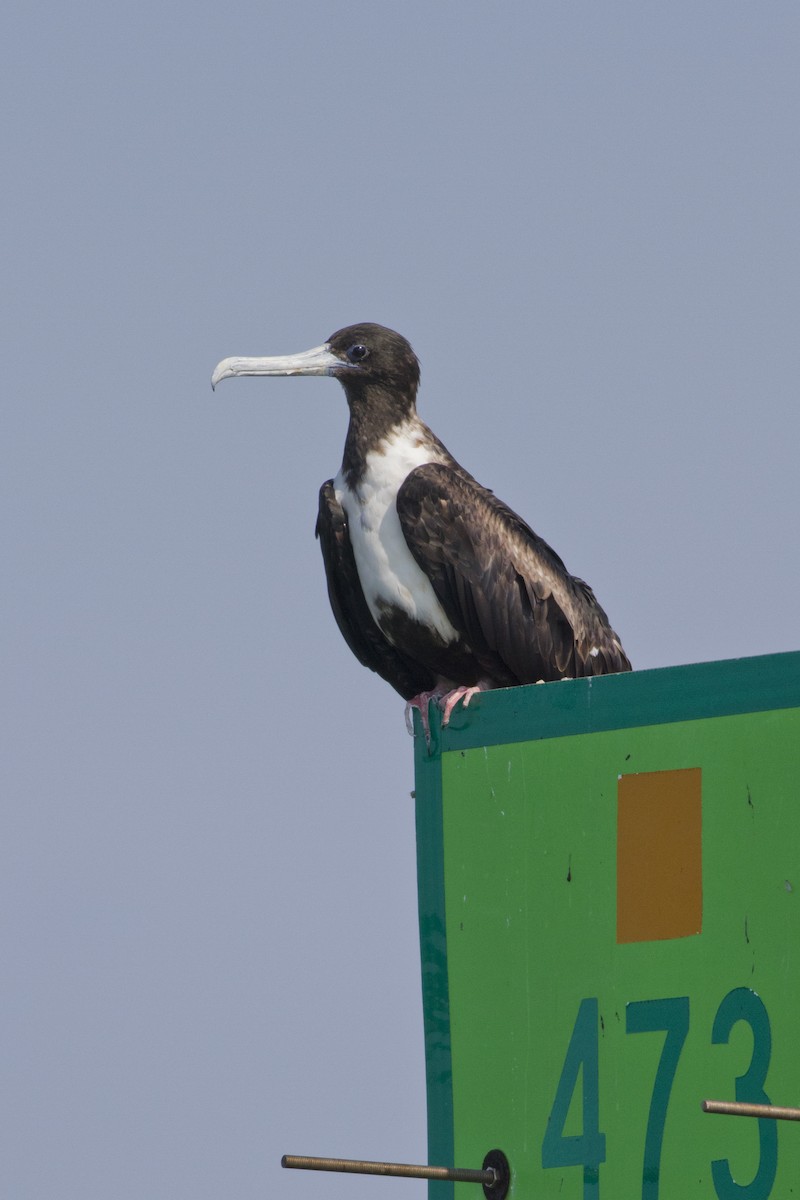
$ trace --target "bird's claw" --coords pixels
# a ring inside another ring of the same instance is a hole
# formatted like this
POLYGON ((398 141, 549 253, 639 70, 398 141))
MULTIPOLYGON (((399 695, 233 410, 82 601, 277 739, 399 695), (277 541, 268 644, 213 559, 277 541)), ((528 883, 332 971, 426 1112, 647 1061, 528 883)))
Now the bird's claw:
POLYGON ((449 692, 440 698, 440 706, 443 712, 442 727, 447 727, 453 710, 459 701, 463 701, 463 707, 467 708, 472 698, 485 689, 483 683, 472 686, 461 686, 449 692))
POLYGON ((413 737, 413 710, 418 709, 428 751, 431 744, 431 735, 429 715, 429 705, 432 700, 436 702, 442 711, 442 728, 446 728, 449 724, 452 713, 459 701, 463 701, 463 707, 467 708, 474 695, 489 689, 489 683, 482 680, 475 685, 469 686, 463 685, 450 690, 439 688, 426 692, 422 692, 408 700, 405 709, 405 717, 407 730, 413 737))
POLYGON ((419 712, 427 749, 430 750, 431 738, 429 711, 429 704, 432 699, 438 701, 441 696, 441 691, 434 690, 427 692, 422 692, 410 699, 405 705, 405 719, 408 732, 412 737, 414 733, 413 718, 413 710, 417 708, 419 712))

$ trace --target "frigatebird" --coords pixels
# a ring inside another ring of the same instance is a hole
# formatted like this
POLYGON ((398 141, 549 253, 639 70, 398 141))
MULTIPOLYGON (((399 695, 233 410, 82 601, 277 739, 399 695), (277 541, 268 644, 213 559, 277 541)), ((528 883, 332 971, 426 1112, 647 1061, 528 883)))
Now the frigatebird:
POLYGON ((331 606, 342 635, 356 657, 392 685, 407 702, 406 714, 418 707, 428 737, 428 702, 439 702, 446 726, 456 704, 483 690, 631 670, 631 664, 590 586, 568 572, 559 555, 520 517, 463 469, 415 411, 421 368, 408 340, 395 332, 372 322, 339 329, 321 346, 291 356, 224 359, 213 372, 212 386, 231 376, 331 375, 344 387, 350 416, 341 469, 320 490, 316 533, 321 545, 331 606))

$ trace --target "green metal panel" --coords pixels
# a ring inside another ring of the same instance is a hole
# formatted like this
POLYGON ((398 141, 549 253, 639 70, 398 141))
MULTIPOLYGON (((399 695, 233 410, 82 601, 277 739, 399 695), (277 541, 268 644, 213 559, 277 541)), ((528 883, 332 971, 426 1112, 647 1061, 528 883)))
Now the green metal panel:
MULTIPOLYGON (((800 704, 800 653, 507 690, 483 695, 445 731, 435 727, 431 754, 417 737, 417 795, 421 939, 428 1075, 429 1161, 477 1166, 490 1148, 504 1149, 512 1165, 512 1197, 680 1200, 689 1196, 757 1200, 800 1192, 800 1129, 784 1123, 705 1115, 699 1107, 704 1097, 800 1105, 800 704)), ((430 1195, 442 1200, 454 1185, 434 1184, 430 1195)))

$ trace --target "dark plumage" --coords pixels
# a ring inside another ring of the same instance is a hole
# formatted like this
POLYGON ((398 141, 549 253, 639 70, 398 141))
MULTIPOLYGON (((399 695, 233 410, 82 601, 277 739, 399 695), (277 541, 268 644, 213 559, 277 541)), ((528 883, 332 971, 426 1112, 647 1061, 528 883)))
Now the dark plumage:
POLYGON ((415 413, 420 366, 407 340, 380 325, 360 324, 336 332, 325 345, 299 355, 279 358, 223 360, 211 382, 236 374, 330 374, 341 380, 348 400, 350 420, 340 473, 322 486, 317 525, 333 612, 342 635, 360 662, 382 676, 410 703, 422 709, 426 729, 428 696, 442 700, 445 724, 458 698, 466 703, 477 690, 630 670, 629 660, 588 584, 568 573, 560 557, 518 516, 463 469, 415 413))

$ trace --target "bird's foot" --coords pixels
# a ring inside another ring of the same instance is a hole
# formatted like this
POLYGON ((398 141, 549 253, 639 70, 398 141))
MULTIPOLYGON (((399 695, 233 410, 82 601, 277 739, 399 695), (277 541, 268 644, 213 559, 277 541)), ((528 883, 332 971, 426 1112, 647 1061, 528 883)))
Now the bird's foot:
POLYGON ((430 736, 429 704, 432 699, 438 703, 444 693, 442 689, 437 688, 430 691, 420 693, 409 700, 405 707, 405 719, 408 732, 412 737, 414 732, 413 723, 413 710, 418 709, 426 741, 426 746, 430 749, 431 734, 430 736))
POLYGON ((405 708, 406 724, 409 734, 413 735, 413 709, 419 710, 427 747, 430 749, 431 737, 429 715, 429 703, 435 701, 443 712, 442 727, 447 728, 454 708, 459 701, 463 701, 463 708, 467 707, 474 696, 482 691, 491 690, 491 682, 481 679, 476 685, 468 686, 464 685, 451 689, 441 686, 429 691, 420 693, 409 700, 405 708))
POLYGON ((450 691, 440 697, 438 702, 443 712, 442 727, 447 727, 453 710, 459 701, 463 701, 463 707, 467 708, 472 698, 483 691, 489 690, 490 686, 486 681, 482 680, 472 686, 461 686, 450 691))

